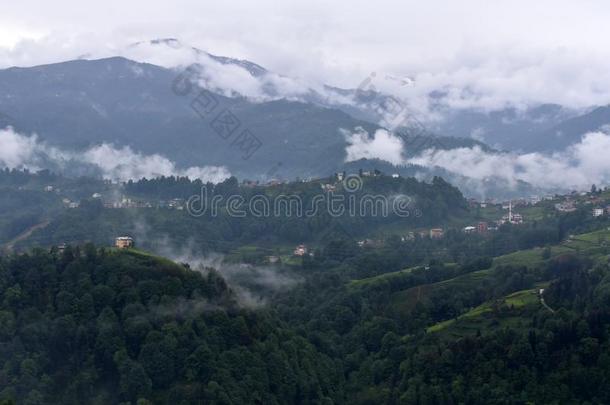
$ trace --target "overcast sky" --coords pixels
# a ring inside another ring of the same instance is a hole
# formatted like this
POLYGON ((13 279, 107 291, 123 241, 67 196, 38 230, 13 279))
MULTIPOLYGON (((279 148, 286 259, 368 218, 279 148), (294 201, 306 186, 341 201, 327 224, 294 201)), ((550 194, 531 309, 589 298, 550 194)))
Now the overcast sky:
POLYGON ((556 102, 579 107, 610 102, 610 3, 606 1, 491 1, 487 0, 445 1, 302 1, 241 0, 223 1, 129 1, 107 0, 95 3, 72 0, 42 1, 4 1, 0 15, 0 68, 15 65, 26 66, 69 59, 83 55, 106 56, 117 53, 133 42, 165 37, 175 37, 186 43, 220 55, 249 59, 279 73, 346 87, 355 87, 372 71, 416 78, 421 88, 471 89, 481 94, 477 102, 492 106, 511 100, 516 103, 541 102, 556 102))

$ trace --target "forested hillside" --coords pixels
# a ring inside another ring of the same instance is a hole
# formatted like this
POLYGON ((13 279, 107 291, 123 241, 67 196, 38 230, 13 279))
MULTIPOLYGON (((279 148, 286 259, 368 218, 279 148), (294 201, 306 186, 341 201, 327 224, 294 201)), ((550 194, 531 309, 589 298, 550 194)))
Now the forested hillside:
POLYGON ((575 236, 566 243, 524 250, 492 258, 478 255, 454 256, 457 262, 425 261, 431 245, 403 245, 397 240, 378 248, 360 249, 345 239, 330 242, 299 267, 304 282, 276 293, 265 307, 250 308, 239 302, 230 285, 214 269, 191 268, 135 250, 119 251, 86 246, 1 257, 0 262, 0 331, 1 346, 0 399, 12 399, 20 403, 199 403, 350 403, 371 404, 608 403, 609 399, 610 289, 608 230, 575 236))
MULTIPOLYGON (((346 190, 345 185, 335 177, 299 182, 245 187, 232 177, 216 185, 174 177, 128 182, 111 190, 107 185, 96 183, 103 194, 101 199, 83 198, 77 208, 46 213, 50 223, 16 246, 22 248, 67 243, 93 242, 99 245, 109 245, 119 234, 130 234, 137 238, 141 246, 156 252, 166 239, 175 247, 194 243, 201 251, 223 251, 254 243, 270 245, 326 241, 342 236, 361 237, 389 225, 405 227, 433 226, 465 213, 468 209, 467 202, 459 190, 439 177, 428 183, 411 178, 396 178, 380 175, 357 179, 358 190, 346 190), (150 208, 114 209, 105 207, 106 198, 118 198, 122 196, 148 203, 150 208), (160 209, 159 202, 180 198, 183 210, 160 209), (328 210, 331 195, 339 202, 335 205, 345 214, 352 206, 356 215, 337 215, 328 210), (267 211, 255 216, 251 209, 256 199, 267 201, 267 211), (245 215, 229 212, 228 202, 236 198, 242 199, 237 209, 245 215), (321 188, 328 183, 332 188, 330 194, 321 188), (218 198, 217 210, 212 209, 213 198, 218 198), (192 198, 194 206, 188 207, 188 201, 192 198)), ((48 205, 40 207, 41 211, 50 209, 48 205)), ((39 191, 37 195, 46 195, 39 191)))
POLYGON ((224 280, 212 270, 200 273, 162 259, 139 253, 99 250, 90 245, 61 253, 37 251, 17 257, 0 258, 0 363, 0 398, 12 399, 24 404, 60 403, 64 404, 155 403, 334 403, 341 402, 342 372, 338 363, 316 350, 313 345, 266 312, 255 312, 240 309, 224 280))

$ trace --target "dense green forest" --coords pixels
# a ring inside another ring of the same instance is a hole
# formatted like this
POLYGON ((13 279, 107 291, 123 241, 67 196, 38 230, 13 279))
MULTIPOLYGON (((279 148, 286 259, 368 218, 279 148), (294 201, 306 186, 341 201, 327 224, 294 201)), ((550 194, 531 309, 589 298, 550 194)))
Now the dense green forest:
POLYGON ((352 249, 347 241, 330 241, 313 259, 303 262, 303 284, 276 294, 265 308, 248 308, 241 305, 221 275, 209 268, 197 270, 137 251, 114 251, 88 246, 69 248, 63 252, 35 250, 28 254, 3 257, 0 263, 2 363, 0 397, 23 403, 186 403, 422 403, 608 403, 609 395, 610 272, 605 230, 575 238, 572 244, 530 249, 494 258, 482 257, 451 263, 433 261, 403 270, 409 254, 391 254, 392 248, 352 249), (545 306, 535 293, 544 286, 545 306))
POLYGON ((342 376, 339 363, 315 350, 313 345, 267 313, 242 310, 237 305, 228 286, 214 271, 196 272, 165 260, 138 253, 98 250, 88 244, 82 250, 69 248, 64 253, 35 251, 27 255, 4 258, 0 261, 1 311, 1 348, 0 397, 13 399, 25 404, 61 403, 65 404, 134 402, 142 398, 157 403, 277 403, 310 402, 331 403, 341 400, 342 376))
MULTIPOLYGON (((531 209, 538 216, 519 225, 504 224, 491 233, 465 234, 459 227, 484 215, 469 206, 459 191, 438 177, 431 183, 379 175, 365 178, 362 191, 387 195, 402 193, 416 196, 424 215, 410 218, 334 217, 323 214, 309 218, 284 216, 265 218, 221 216, 193 216, 185 211, 155 208, 107 209, 90 192, 111 193, 117 185, 83 179, 68 180, 45 173, 2 172, 0 186, 9 191, 1 201, 0 229, 8 241, 22 229, 48 219, 47 225, 16 243, 17 251, 0 254, 0 401, 19 404, 146 403, 279 404, 443 404, 610 403, 610 389, 610 222, 607 217, 594 218, 586 204, 570 213, 553 213, 552 202, 531 209), (194 255, 224 253, 224 261, 211 265, 175 262, 149 253, 183 245, 194 255), (400 237, 408 230, 428 227, 446 223, 444 238, 400 237), (115 235, 134 234, 139 249, 119 250, 107 248, 115 235), (78 209, 65 209, 57 193, 44 190, 50 184, 77 199, 81 190, 78 209), (311 254, 297 259, 281 252, 307 240, 311 254), (284 256, 273 266, 266 261, 270 253, 284 256), (257 295, 257 300, 244 299, 244 290, 257 295), (267 287, 283 277, 292 282, 267 287), (366 244, 357 242, 366 237, 377 238, 366 244), (66 249, 51 246, 68 241, 66 249)), ((215 195, 270 196, 292 193, 308 201, 320 192, 320 182, 298 182, 268 186, 243 187, 233 178, 213 187, 215 195)), ((121 184, 133 198, 156 200, 188 195, 204 185, 179 178, 165 178, 121 184)))

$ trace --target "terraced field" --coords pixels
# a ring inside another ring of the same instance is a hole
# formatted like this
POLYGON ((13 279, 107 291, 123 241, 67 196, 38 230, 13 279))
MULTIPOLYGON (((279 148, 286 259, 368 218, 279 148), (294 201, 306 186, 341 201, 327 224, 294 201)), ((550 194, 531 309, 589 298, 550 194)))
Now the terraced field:
POLYGON ((546 287, 548 283, 540 283, 533 289, 519 291, 506 296, 501 299, 486 302, 456 318, 440 322, 427 328, 427 333, 441 333, 447 337, 460 337, 466 335, 475 333, 482 330, 490 330, 491 328, 518 327, 525 327, 531 322, 531 318, 527 315, 539 309, 541 305, 539 295, 540 288, 546 287))
MULTIPOLYGON (((550 256, 545 256, 545 248, 537 248, 520 251, 494 258, 492 266, 488 269, 473 272, 438 282, 416 286, 395 292, 390 296, 388 311, 395 315, 408 317, 420 302, 424 302, 434 296, 481 289, 493 288, 494 272, 501 266, 505 265, 535 267, 544 265, 550 259, 569 253, 578 253, 602 262, 608 262, 610 247, 610 229, 573 236, 561 244, 550 247, 550 256)), ((488 328, 508 326, 516 327, 528 325, 531 320, 529 313, 538 310, 541 305, 538 293, 540 288, 545 288, 550 282, 536 284, 536 288, 515 292, 500 299, 489 301, 467 311, 455 319, 449 319, 431 326, 426 330, 430 333, 441 332, 450 336, 461 336, 488 328)), ((419 267, 415 267, 360 280, 354 280, 349 283, 348 288, 367 288, 379 283, 389 282, 411 272, 419 267)))

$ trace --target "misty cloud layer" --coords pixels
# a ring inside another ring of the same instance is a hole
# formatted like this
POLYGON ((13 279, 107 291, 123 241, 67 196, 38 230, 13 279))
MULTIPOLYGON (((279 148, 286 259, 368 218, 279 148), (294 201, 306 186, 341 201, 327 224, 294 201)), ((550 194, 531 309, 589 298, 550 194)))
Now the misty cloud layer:
POLYGON ((346 162, 355 161, 361 159, 379 159, 387 161, 395 165, 403 164, 404 160, 402 155, 403 145, 401 139, 386 130, 382 129, 377 130, 372 136, 362 128, 358 127, 353 133, 342 129, 342 132, 348 145, 346 148, 346 162))
POLYGON ((137 0, 128 3, 112 0, 97 4, 86 4, 70 0, 61 0, 48 5, 26 1, 6 3, 0 18, 0 67, 29 66, 78 58, 97 58, 120 55, 168 67, 184 66, 198 61, 207 67, 204 79, 214 86, 251 97, 280 95, 288 98, 305 94, 311 89, 320 90, 320 83, 353 89, 374 71, 378 77, 414 78, 414 86, 403 86, 401 80, 379 80, 375 85, 378 89, 405 99, 417 110, 426 111, 431 90, 443 95, 443 103, 452 108, 498 109, 508 105, 519 107, 551 102, 574 108, 608 104, 610 100, 610 52, 607 48, 609 8, 602 2, 537 1, 493 2, 474 0, 466 3, 439 1, 420 2, 383 0, 374 4, 356 2, 347 9, 340 3, 311 1, 297 5, 266 0, 254 3, 243 0, 210 6, 191 0, 154 4, 137 0), (149 39, 177 37, 185 44, 217 54, 255 62, 275 72, 253 80, 242 68, 215 65, 186 47, 149 45, 149 39), (69 15, 58 10, 70 10, 69 15))
POLYGON ((227 282, 235 294, 239 304, 244 307, 253 308, 265 306, 270 295, 290 289, 302 281, 301 277, 275 266, 268 266, 229 262, 223 254, 211 252, 202 254, 193 243, 186 243, 180 246, 174 246, 171 242, 171 238, 167 235, 160 235, 154 232, 148 224, 140 219, 135 220, 137 230, 135 236, 140 243, 145 242, 151 245, 158 254, 180 263, 188 263, 193 270, 205 273, 211 269, 217 271, 227 282))
POLYGON ((472 148, 460 148, 449 150, 426 150, 419 155, 404 162, 429 167, 436 166, 457 174, 477 180, 484 180, 492 178, 497 178, 507 181, 510 185, 515 185, 518 179, 544 189, 587 189, 591 184, 604 185, 610 184, 610 160, 607 156, 607 152, 610 148, 610 135, 602 132, 587 133, 580 142, 569 147, 563 152, 550 155, 545 155, 538 153, 519 154, 515 153, 489 153, 476 146, 472 148))
POLYGON ((144 177, 151 178, 162 176, 187 176, 192 179, 200 179, 205 182, 219 182, 229 177, 230 173, 226 168, 214 166, 194 167, 183 169, 176 167, 175 163, 160 154, 145 155, 137 152, 126 146, 119 148, 111 144, 104 143, 90 148, 80 153, 58 149, 45 144, 35 135, 28 136, 15 132, 11 127, 0 130, 0 167, 4 167, 21 169, 26 168, 31 170, 52 169, 61 172, 71 169, 79 168, 88 173, 92 172, 100 174, 104 178, 118 181, 137 180, 144 177))
POLYGON ((372 135, 361 128, 357 128, 352 132, 342 130, 346 140, 346 162, 355 161, 363 158, 384 160, 396 166, 407 165, 416 165, 431 168, 440 168, 463 177, 463 181, 469 181, 471 188, 474 183, 495 179, 505 182, 510 187, 515 187, 520 180, 541 189, 554 190, 588 189, 592 184, 603 185, 610 185, 610 163, 606 151, 610 150, 610 134, 603 132, 592 132, 584 135, 581 141, 572 145, 562 152, 547 155, 540 153, 510 153, 488 152, 477 146, 470 148, 465 147, 446 150, 428 149, 411 158, 404 158, 407 148, 401 139, 386 130, 378 130, 372 135))

